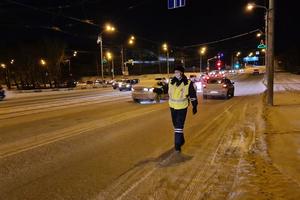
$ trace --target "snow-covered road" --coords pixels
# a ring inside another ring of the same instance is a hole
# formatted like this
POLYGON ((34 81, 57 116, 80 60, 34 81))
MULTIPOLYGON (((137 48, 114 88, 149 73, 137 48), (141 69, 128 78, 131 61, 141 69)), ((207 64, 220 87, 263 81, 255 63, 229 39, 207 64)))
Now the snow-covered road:
MULTIPOLYGON (((244 74, 234 78, 237 96, 229 100, 215 99, 203 100, 200 93, 198 113, 194 117, 189 110, 185 128, 186 141, 182 154, 178 155, 173 153, 173 136, 168 103, 142 105, 133 103, 129 92, 113 91, 109 88, 86 91, 67 91, 43 95, 39 94, 34 96, 24 95, 21 99, 15 96, 0 103, 0 199, 122 199, 192 199, 300 199, 299 171, 288 169, 283 165, 276 146, 281 140, 268 136, 278 130, 276 119, 269 120, 279 112, 265 108, 263 91, 266 89, 262 83, 263 77, 244 74)), ((290 75, 281 75, 275 83, 290 75)), ((289 151, 297 147, 296 141, 289 151)), ((293 124, 299 120, 296 114, 293 124)), ((297 154, 293 154, 292 158, 297 160, 297 154)), ((275 102, 282 101, 276 96, 275 102)), ((300 78, 295 77, 294 83, 300 78)))

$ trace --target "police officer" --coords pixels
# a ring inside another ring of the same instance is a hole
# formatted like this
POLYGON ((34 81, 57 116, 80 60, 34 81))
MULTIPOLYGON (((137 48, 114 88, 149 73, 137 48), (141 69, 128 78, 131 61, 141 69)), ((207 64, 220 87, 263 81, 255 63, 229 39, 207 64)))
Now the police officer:
POLYGON ((174 130, 175 138, 175 142, 174 144, 176 152, 180 152, 182 146, 185 142, 183 130, 187 112, 187 108, 191 102, 193 109, 193 114, 197 114, 197 104, 198 106, 197 96, 195 88, 192 83, 184 74, 184 68, 181 66, 176 66, 174 70, 174 76, 169 83, 168 91, 169 95, 169 103, 174 130))

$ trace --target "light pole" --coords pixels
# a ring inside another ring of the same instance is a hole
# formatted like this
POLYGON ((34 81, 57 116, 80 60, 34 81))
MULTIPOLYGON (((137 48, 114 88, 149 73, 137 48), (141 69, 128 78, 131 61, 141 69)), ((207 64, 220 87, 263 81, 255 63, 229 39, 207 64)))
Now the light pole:
POLYGON ((252 3, 247 5, 247 10, 251 10, 254 8, 260 8, 264 9, 266 13, 265 15, 265 19, 266 45, 266 57, 265 61, 267 74, 267 104, 271 106, 273 106, 273 95, 274 91, 273 87, 274 83, 274 0, 269 0, 269 8, 259 5, 252 3))
MULTIPOLYGON (((68 61, 68 66, 69 70, 68 68, 69 74, 70 77, 71 75, 71 57, 70 55, 69 59, 65 60, 68 61)), ((73 57, 76 57, 77 55, 77 51, 74 51, 73 53, 73 57)))
POLYGON ((202 71, 202 58, 206 51, 206 47, 203 47, 201 48, 199 54, 200 52, 200 61, 199 65, 200 69, 200 74, 202 71))
MULTIPOLYGON (((125 58, 124 60, 124 53, 125 55, 124 51, 124 47, 122 44, 121 49, 121 56, 122 62, 121 60, 122 64, 122 74, 125 75, 129 75, 128 69, 125 62, 124 63, 125 58)), ((128 45, 130 46, 134 45, 135 41, 135 38, 132 34, 128 40, 128 45)))
POLYGON ((210 69, 209 62, 210 61, 218 58, 218 56, 214 56, 214 57, 207 59, 207 71, 209 72, 210 69))
MULTIPOLYGON (((47 64, 45 60, 44 59, 40 59, 39 64, 40 62, 40 65, 44 68, 46 65, 47 64)), ((46 89, 46 84, 48 73, 46 68, 45 73, 44 86, 46 89)), ((51 85, 51 81, 49 81, 50 83, 50 89, 52 86, 51 85)))
POLYGON ((112 64, 112 69, 111 70, 112 74, 112 78, 114 81, 114 65, 113 56, 111 52, 107 52, 106 55, 108 60, 111 60, 112 64))
POLYGON ((104 76, 103 61, 103 39, 102 34, 105 32, 113 32, 115 31, 115 27, 109 24, 108 23, 105 27, 105 29, 98 35, 97 44, 100 44, 100 50, 101 66, 101 71, 102 81, 104 80, 104 76))
POLYGON ((162 46, 164 51, 166 52, 167 60, 167 74, 169 78, 169 53, 168 44, 166 43, 165 42, 162 46))

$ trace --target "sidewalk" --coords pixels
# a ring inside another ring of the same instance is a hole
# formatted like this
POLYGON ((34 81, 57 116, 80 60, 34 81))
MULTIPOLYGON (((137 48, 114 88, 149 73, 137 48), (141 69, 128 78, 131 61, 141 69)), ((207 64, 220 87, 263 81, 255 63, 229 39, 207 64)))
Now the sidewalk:
POLYGON ((267 138, 268 151, 273 163, 278 169, 281 173, 285 175, 295 182, 300 187, 300 122, 300 91, 289 91, 285 92, 275 93, 274 98, 274 107, 266 107, 265 114, 267 123, 266 140, 267 138))

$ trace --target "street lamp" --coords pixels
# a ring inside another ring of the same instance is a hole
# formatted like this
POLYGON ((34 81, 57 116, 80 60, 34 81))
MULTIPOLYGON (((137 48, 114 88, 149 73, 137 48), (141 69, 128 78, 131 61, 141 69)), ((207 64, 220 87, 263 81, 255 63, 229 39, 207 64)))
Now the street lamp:
POLYGON ((202 66, 202 58, 205 53, 206 53, 206 49, 208 48, 205 47, 200 48, 200 52, 199 50, 200 56, 200 61, 199 65, 200 69, 200 74, 202 71, 201 72, 202 66))
POLYGON ((44 59, 40 59, 40 63, 43 67, 44 66, 47 64, 45 60, 44 59))
POLYGON ((162 46, 164 52, 165 50, 167 57, 167 74, 169 78, 169 55, 168 44, 166 43, 165 42, 162 46))
POLYGON ((267 74, 267 104, 271 106, 273 105, 274 81, 274 34, 273 36, 274 30, 274 0, 269 0, 269 9, 265 6, 258 5, 253 3, 248 4, 247 6, 247 10, 250 11, 254 9, 255 8, 261 8, 265 10, 265 23, 266 43, 266 57, 265 62, 267 74))
POLYGON ((112 71, 111 69, 112 75, 112 79, 114 79, 114 65, 113 56, 111 52, 108 52, 106 53, 107 59, 112 61, 112 71))
POLYGON ((105 32, 115 32, 116 28, 115 30, 115 27, 109 24, 106 24, 105 27, 105 29, 98 35, 97 44, 100 44, 100 49, 101 65, 101 71, 102 81, 104 80, 104 76, 103 61, 103 39, 102 34, 105 32))
MULTIPOLYGON (((125 58, 124 60, 124 47, 125 46, 121 45, 121 51, 122 67, 122 74, 125 75, 129 75, 128 69, 126 65, 126 62, 124 62, 125 58)), ((131 35, 128 40, 128 44, 129 46, 133 46, 135 42, 135 36, 131 35)))

